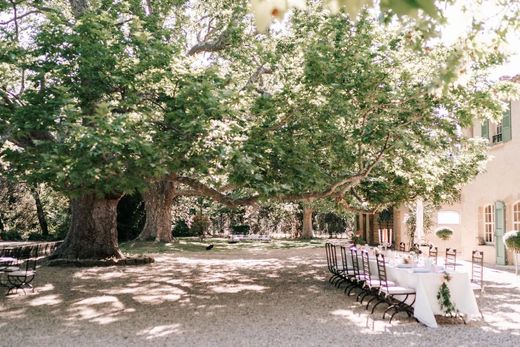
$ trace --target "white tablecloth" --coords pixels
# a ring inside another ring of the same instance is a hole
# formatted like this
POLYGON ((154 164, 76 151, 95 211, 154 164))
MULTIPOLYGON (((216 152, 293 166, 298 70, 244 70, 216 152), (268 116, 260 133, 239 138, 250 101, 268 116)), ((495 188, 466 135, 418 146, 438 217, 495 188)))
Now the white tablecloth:
MULTIPOLYGON (((411 269, 407 269, 387 266, 387 275, 389 279, 397 283, 399 285, 416 289, 416 300, 414 306, 414 316, 422 323, 429 327, 436 328, 437 324, 434 315, 439 314, 443 314, 437 299, 437 293, 443 281, 444 273, 428 272, 430 273, 416 273, 411 269)), ((465 272, 449 272, 451 279, 448 283, 448 287, 451 295, 451 300, 460 314, 464 315, 466 320, 470 320, 480 316, 480 314, 474 293, 471 286, 469 274, 465 272)))
MULTIPOLYGON (((437 293, 443 281, 444 272, 416 272, 411 268, 400 268, 387 264, 386 268, 387 272, 387 279, 394 282, 400 286, 412 288, 416 290, 416 296, 414 305, 414 317, 427 326, 434 328, 438 326, 434 316, 443 314, 437 299, 437 293)), ((455 271, 457 272, 448 271, 451 277, 448 286, 451 296, 451 300, 460 314, 464 316, 466 320, 471 320, 481 316, 480 314, 475 296, 471 286, 469 274, 467 272, 455 271)), ((378 279, 377 263, 371 255, 370 263, 371 275, 372 279, 378 279)), ((350 253, 348 253, 348 265, 352 267, 350 253)), ((361 270, 361 257, 359 257, 359 265, 361 270)))

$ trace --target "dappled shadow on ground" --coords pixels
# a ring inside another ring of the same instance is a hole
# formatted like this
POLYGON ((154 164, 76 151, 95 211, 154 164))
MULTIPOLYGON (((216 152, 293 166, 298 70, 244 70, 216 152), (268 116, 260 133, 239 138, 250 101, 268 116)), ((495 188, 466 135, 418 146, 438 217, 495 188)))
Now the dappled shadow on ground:
POLYGON ((162 254, 156 257, 156 263, 143 266, 78 269, 74 268, 39 268, 35 293, 0 300, 0 333, 2 344, 11 345, 29 344, 33 345, 82 346, 102 345, 125 346, 188 345, 192 346, 267 345, 308 346, 353 345, 368 344, 433 346, 438 344, 469 346, 477 342, 484 345, 511 345, 512 341, 520 341, 520 293, 518 280, 511 276, 490 273, 486 292, 480 301, 485 320, 471 322, 467 325, 446 325, 436 329, 428 329, 405 316, 399 317, 391 324, 381 319, 382 310, 371 316, 354 299, 328 284, 323 249, 289 249, 252 252, 162 254))

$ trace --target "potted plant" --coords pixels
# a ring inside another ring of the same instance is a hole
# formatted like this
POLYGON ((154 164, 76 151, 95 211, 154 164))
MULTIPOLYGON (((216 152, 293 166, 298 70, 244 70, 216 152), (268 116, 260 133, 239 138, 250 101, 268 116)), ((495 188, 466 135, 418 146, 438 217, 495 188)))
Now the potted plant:
POLYGON ((503 239, 504 243, 508 249, 509 249, 516 253, 520 252, 520 231, 513 230, 508 232, 504 234, 503 239))
POLYGON ((518 270, 520 254, 520 231, 513 230, 513 231, 506 232, 503 237, 503 240, 506 247, 514 253, 515 270, 515 274, 519 275, 518 274, 518 270))
POLYGON ((447 228, 443 228, 436 231, 436 236, 442 240, 449 240, 453 234, 453 230, 447 228))

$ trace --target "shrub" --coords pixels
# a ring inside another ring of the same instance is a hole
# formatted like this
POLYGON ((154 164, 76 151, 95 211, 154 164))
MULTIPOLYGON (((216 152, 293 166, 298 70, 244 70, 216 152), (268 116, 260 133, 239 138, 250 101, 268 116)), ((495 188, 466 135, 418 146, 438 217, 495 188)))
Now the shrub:
POLYGON ((190 229, 185 220, 181 219, 182 220, 178 220, 175 224, 172 232, 174 237, 180 237, 197 236, 197 234, 194 234, 190 229))
POLYGON ((200 237, 203 237, 209 226, 209 219, 205 216, 199 213, 194 216, 193 219, 191 226, 191 233, 200 237))
POLYGON ((505 244, 507 248, 515 252, 520 252, 520 231, 510 231, 506 233, 505 233, 503 237, 504 244, 505 244))
POLYGON ((22 241, 22 236, 20 232, 16 231, 8 231, 0 233, 0 238, 5 241, 22 241))
POLYGON ((37 232, 32 232, 28 234, 28 236, 27 240, 30 241, 45 241, 46 239, 41 233, 37 232))
POLYGON ((436 236, 442 240, 446 240, 450 239, 453 234, 453 232, 452 230, 447 228, 443 228, 436 231, 436 236))
POLYGON ((237 225, 234 225, 230 228, 232 228, 232 234, 237 235, 248 235, 250 230, 250 226, 246 224, 241 224, 237 225))

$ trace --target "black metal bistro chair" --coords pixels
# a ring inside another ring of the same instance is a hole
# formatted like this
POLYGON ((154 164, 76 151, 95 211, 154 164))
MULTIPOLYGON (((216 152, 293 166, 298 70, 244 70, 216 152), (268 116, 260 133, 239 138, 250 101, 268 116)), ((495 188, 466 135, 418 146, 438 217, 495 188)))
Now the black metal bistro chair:
POLYGON ((360 269, 359 261, 358 252, 357 248, 354 246, 350 248, 350 249, 352 265, 352 271, 354 275, 352 279, 352 283, 353 285, 348 289, 350 290, 346 291, 347 295, 350 295, 352 291, 356 288, 361 289, 361 293, 365 292, 364 291, 363 287, 364 287, 365 278, 360 269))
POLYGON ((398 286, 392 282, 388 281, 387 276, 385 258, 383 254, 377 254, 376 257, 378 271, 380 283, 379 294, 380 299, 373 307, 371 313, 374 313, 376 307, 382 303, 386 303, 390 306, 383 312, 383 320, 388 312, 394 310, 390 317, 390 323, 395 315, 400 312, 405 312, 410 318, 413 314, 413 305, 415 302, 415 290, 411 288, 398 286), (411 303, 407 303, 407 301, 410 296, 414 296, 411 303))
POLYGON ((38 247, 30 247, 28 253, 28 257, 24 259, 18 270, 9 272, 6 273, 7 279, 7 284, 8 288, 7 295, 11 294, 14 289, 15 293, 20 289, 22 289, 26 295, 25 289, 30 288, 34 293, 34 289, 31 283, 34 279, 36 275, 36 267, 38 259, 38 247))
POLYGON ((367 303, 366 308, 368 310, 371 303, 379 298, 379 291, 381 283, 378 277, 373 275, 371 271, 370 265, 370 261, 369 252, 365 250, 361 251, 362 259, 362 263, 363 275, 365 279, 364 284, 364 289, 365 293, 362 296, 360 302, 363 303, 364 298, 368 296, 373 296, 367 303))
POLYGON ((445 269, 448 270, 448 269, 455 270, 456 266, 456 249, 448 248, 446 248, 445 259, 445 269))
POLYGON ((329 282, 335 286, 338 287, 344 282, 348 280, 343 270, 338 266, 337 251, 337 246, 333 243, 327 242, 325 245, 326 249, 327 263, 329 272, 333 275, 329 278, 329 282))
MULTIPOLYGON (((483 251, 473 250, 472 253, 472 258, 471 281, 471 286, 474 292, 478 292, 478 299, 481 300, 484 292, 483 277, 483 251)), ((483 314, 481 310, 479 304, 479 311, 483 319, 483 314)))
POLYGON ((352 288, 356 286, 356 277, 353 266, 349 262, 350 256, 350 249, 352 246, 352 244, 342 244, 340 248, 342 263, 342 272, 344 276, 346 276, 348 283, 344 290, 345 293, 352 288))
POLYGON ((430 257, 437 266, 438 260, 438 248, 433 246, 434 245, 430 245, 429 248, 429 255, 428 253, 429 259, 430 257))

